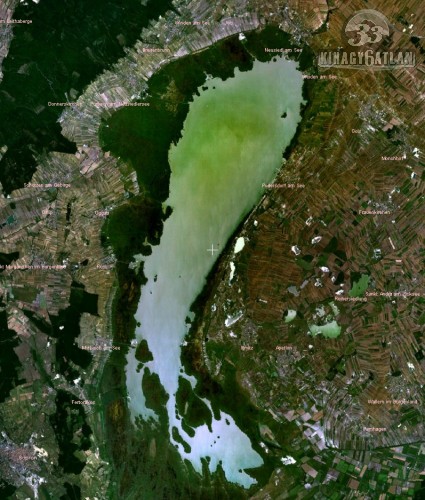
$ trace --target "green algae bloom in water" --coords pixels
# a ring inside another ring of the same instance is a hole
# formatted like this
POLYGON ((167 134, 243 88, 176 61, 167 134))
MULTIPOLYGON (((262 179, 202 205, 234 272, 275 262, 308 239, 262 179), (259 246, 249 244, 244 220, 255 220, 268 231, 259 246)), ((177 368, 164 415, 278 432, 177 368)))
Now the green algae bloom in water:
MULTIPOLYGON (((261 466, 262 458, 253 448, 249 438, 241 431, 232 417, 221 410, 219 419, 212 418, 211 429, 205 424, 195 428, 191 436, 184 431, 181 418, 176 411, 176 394, 179 388, 179 377, 187 378, 193 386, 196 382, 195 378, 182 373, 180 358, 181 346, 187 331, 185 320, 192 304, 205 285, 205 279, 234 230, 259 200, 263 192, 262 184, 271 181, 282 164, 282 154, 294 135, 300 119, 300 106, 302 102, 302 75, 298 70, 295 62, 280 58, 268 63, 255 62, 252 70, 248 72, 235 71, 235 77, 227 80, 210 79, 194 98, 185 122, 181 140, 170 148, 169 159, 171 167, 170 194, 166 204, 172 207, 172 213, 165 223, 160 245, 152 247, 152 254, 144 259, 144 272, 148 282, 143 286, 136 318, 141 325, 136 332, 137 341, 146 340, 153 359, 145 364, 151 373, 156 373, 169 398, 166 404, 170 440, 177 448, 182 458, 189 460, 198 472, 202 472, 202 459, 208 457, 209 470, 214 473, 220 462, 228 481, 248 487, 256 481, 244 470, 261 466)), ((134 348, 127 356, 127 385, 133 419, 140 414, 143 419, 158 420, 159 416, 145 404, 147 399, 141 390, 142 373, 137 373, 137 362, 134 348)), ((209 409, 217 403, 204 400, 209 409)))
POLYGON ((320 334, 327 338, 335 338, 339 336, 341 332, 341 326, 339 326, 335 320, 333 321, 321 326, 315 325, 310 325, 309 328, 310 331, 313 336, 316 336, 320 334))
POLYGON ((293 321, 296 317, 297 315, 297 311, 295 310, 290 309, 287 311, 287 315, 285 317, 285 323, 289 323, 293 321))

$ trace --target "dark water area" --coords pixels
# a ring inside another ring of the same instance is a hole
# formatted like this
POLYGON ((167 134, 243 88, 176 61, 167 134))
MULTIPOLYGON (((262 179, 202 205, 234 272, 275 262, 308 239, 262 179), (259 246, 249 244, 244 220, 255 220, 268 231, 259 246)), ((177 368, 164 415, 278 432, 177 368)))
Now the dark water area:
MULTIPOLYGON (((20 341, 15 331, 8 328, 6 311, 0 311, 0 403, 3 403, 9 396, 12 389, 25 381, 19 378, 19 372, 21 365, 19 359, 14 350, 20 343, 20 341)), ((0 306, 5 306, 1 302, 0 306)))
POLYGON ((51 424, 54 431, 59 448, 59 452, 58 463, 65 473, 80 474, 86 463, 73 454, 78 451, 84 451, 90 449, 90 436, 92 432, 90 427, 87 423, 84 409, 84 405, 72 404, 72 400, 77 398, 64 390, 59 390, 55 398, 56 410, 49 418, 51 424))
POLYGON ((142 6, 140 0, 42 0, 37 4, 33 2, 18 3, 13 19, 29 19, 33 24, 18 24, 13 27, 14 37, 10 45, 8 57, 3 62, 3 79, 0 84, 0 147, 7 144, 8 150, 0 161, 0 181, 7 193, 29 181, 36 168, 35 156, 51 151, 74 153, 77 146, 61 135, 61 129, 57 121, 64 108, 48 106, 48 102, 74 102, 89 83, 124 55, 124 48, 134 45, 142 30, 152 19, 156 19, 171 8, 170 0, 150 0, 146 6, 142 6))
MULTIPOLYGON (((102 124, 99 135, 102 147, 134 168, 143 191, 149 198, 162 202, 168 199, 170 168, 168 162, 168 151, 171 144, 178 142, 193 96, 204 83, 207 74, 225 80, 234 76, 235 68, 245 72, 252 69, 254 60, 269 61, 278 54, 265 52, 263 48, 295 48, 289 36, 276 28, 270 26, 259 32, 246 33, 247 41, 240 41, 236 36, 220 42, 204 51, 173 61, 154 74, 148 83, 148 92, 142 99, 150 102, 150 107, 124 108, 116 112, 102 124)), ((111 498, 246 498, 253 493, 227 481, 220 466, 215 474, 210 474, 207 463, 204 464, 202 476, 196 473, 188 461, 183 461, 170 443, 166 419, 163 414, 157 427, 138 419, 137 430, 131 424, 126 402, 126 379, 124 373, 126 350, 112 354, 106 365, 102 381, 102 392, 104 396, 105 420, 109 446, 108 454, 113 457, 115 475, 111 490, 111 498)), ((226 379, 223 385, 216 383, 201 365, 197 349, 185 349, 182 354, 185 371, 197 377, 198 384, 195 390, 182 385, 177 401, 181 407, 186 399, 191 402, 185 422, 187 428, 209 421, 200 398, 204 397, 213 402, 213 408, 220 408, 234 417, 239 427, 255 442, 259 442, 259 422, 267 424, 282 441, 285 433, 292 434, 297 429, 279 429, 270 415, 255 408, 249 403, 247 395, 238 386, 235 372, 230 363, 226 368, 226 379)), ((134 316, 140 296, 140 285, 145 281, 142 269, 138 274, 124 265, 118 265, 117 270, 119 285, 113 308, 114 334, 116 341, 129 343, 133 337, 135 324, 134 316)), ((140 244, 133 238, 128 238, 120 228, 115 232, 111 226, 104 236, 104 242, 127 257, 141 252, 140 244)), ((259 481, 254 491, 269 479, 271 471, 279 464, 278 457, 268 457, 257 444, 256 449, 264 459, 264 467, 248 472, 259 481)), ((312 53, 306 46, 300 51, 289 52, 289 58, 298 60, 301 71, 312 68, 312 53)), ((138 351, 139 368, 151 357, 142 345, 138 351)), ((161 392, 153 380, 144 377, 143 384, 150 382, 155 390, 161 392)), ((150 408, 159 403, 148 396, 150 408)), ((119 218, 125 223, 125 211, 124 206, 119 218)), ((195 310, 201 310, 201 296, 195 310)), ((143 218, 145 213, 141 209, 138 216, 143 218)))

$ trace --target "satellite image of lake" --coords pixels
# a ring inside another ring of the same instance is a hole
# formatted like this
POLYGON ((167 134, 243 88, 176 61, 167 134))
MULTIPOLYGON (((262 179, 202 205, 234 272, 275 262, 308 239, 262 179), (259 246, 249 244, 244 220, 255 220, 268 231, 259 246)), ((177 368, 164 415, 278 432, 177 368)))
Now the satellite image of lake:
POLYGON ((425 7, 419 0, 378 2, 230 0, 226 2, 197 0, 0 0, 0 500, 144 500, 425 499, 425 339, 424 208, 425 194, 425 57, 425 7))

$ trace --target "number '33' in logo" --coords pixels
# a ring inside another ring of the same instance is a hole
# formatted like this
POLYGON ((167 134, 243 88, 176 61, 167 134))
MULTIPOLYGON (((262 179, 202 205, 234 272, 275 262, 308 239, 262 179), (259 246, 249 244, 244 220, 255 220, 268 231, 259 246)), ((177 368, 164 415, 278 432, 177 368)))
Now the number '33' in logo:
POLYGON ((378 25, 371 26, 366 23, 360 23, 353 27, 352 31, 356 31, 356 35, 348 40, 348 43, 353 46, 360 46, 364 45, 368 43, 377 43, 381 41, 383 37, 386 33, 383 27, 378 25))

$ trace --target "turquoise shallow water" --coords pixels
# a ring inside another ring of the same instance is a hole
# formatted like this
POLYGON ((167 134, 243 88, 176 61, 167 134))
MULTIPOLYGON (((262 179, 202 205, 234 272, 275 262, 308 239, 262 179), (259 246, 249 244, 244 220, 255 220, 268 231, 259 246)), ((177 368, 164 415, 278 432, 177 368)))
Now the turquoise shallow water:
MULTIPOLYGON (((160 244, 152 248, 152 255, 145 257, 144 272, 148 282, 141 290, 141 297, 136 317, 141 325, 136 332, 137 340, 146 339, 154 360, 144 365, 157 374, 169 398, 167 404, 170 431, 175 426, 185 442, 190 445, 190 452, 184 450, 182 445, 169 438, 178 448, 182 458, 189 458, 196 470, 201 471, 201 458, 210 457, 209 470, 214 471, 220 461, 228 480, 249 487, 254 481, 243 469, 260 466, 263 460, 252 448, 249 438, 238 428, 232 417, 222 413, 219 420, 213 419, 211 432, 206 425, 195 428, 195 436, 189 437, 182 428, 180 416, 176 412, 175 394, 178 388, 178 378, 182 368, 180 360, 181 344, 187 331, 185 323, 191 305, 204 286, 206 277, 220 252, 208 252, 209 248, 222 249, 235 228, 262 196, 262 183, 270 182, 281 165, 283 151, 294 135, 300 118, 300 105, 302 101, 302 77, 295 62, 280 58, 268 63, 255 62, 252 71, 242 73, 237 70, 234 78, 224 81, 213 79, 207 81, 205 90, 195 97, 184 125, 182 137, 178 144, 170 148, 169 157, 171 168, 170 193, 167 203, 174 211, 165 222, 160 244)), ((145 419, 157 419, 157 415, 145 405, 145 398, 141 389, 143 370, 137 373, 137 362, 132 349, 127 358, 127 385, 133 417, 140 415, 145 419)), ((193 384, 195 379, 186 376, 193 384)))

